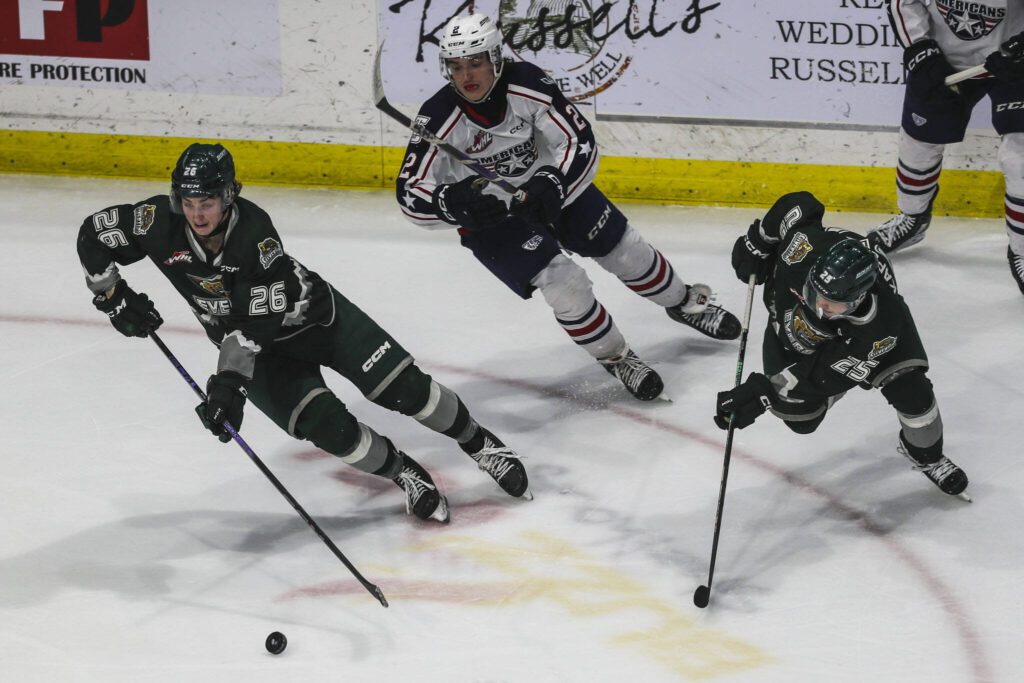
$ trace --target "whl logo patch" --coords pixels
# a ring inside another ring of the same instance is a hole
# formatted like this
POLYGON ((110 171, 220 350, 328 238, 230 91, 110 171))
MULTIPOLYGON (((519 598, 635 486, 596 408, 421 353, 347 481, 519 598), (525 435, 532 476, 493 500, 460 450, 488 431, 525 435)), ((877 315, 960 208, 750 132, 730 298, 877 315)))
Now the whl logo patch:
POLYGON ((170 266, 179 263, 192 263, 192 254, 188 251, 175 251, 171 256, 163 261, 164 264, 170 266))

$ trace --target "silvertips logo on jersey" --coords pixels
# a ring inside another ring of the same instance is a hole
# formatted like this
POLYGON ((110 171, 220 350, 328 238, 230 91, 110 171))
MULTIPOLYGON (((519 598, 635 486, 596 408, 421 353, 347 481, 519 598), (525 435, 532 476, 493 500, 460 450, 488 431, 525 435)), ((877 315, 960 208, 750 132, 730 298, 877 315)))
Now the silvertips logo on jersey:
POLYGON ((268 238, 258 243, 260 264, 267 270, 272 262, 284 253, 282 248, 278 241, 272 238, 268 238))
POLYGON ((134 208, 133 213, 133 234, 141 236, 145 235, 152 226, 155 218, 156 206, 151 204, 144 204, 134 208))

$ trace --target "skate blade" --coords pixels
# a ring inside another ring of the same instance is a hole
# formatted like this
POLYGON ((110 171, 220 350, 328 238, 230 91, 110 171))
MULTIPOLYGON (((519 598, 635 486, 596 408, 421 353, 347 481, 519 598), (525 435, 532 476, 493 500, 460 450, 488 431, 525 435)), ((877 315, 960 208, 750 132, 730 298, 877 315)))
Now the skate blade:
POLYGON ((445 496, 441 495, 438 497, 440 498, 438 506, 430 516, 430 518, 443 524, 447 524, 450 520, 449 508, 447 500, 445 496))
POLYGON ((959 494, 957 494, 957 498, 958 497, 965 501, 969 503, 973 503, 973 499, 964 491, 959 494))
POLYGON ((669 403, 673 403, 674 402, 671 396, 666 393, 667 392, 662 392, 655 400, 661 401, 669 403))
POLYGON ((534 496, 532 492, 529 487, 524 492, 519 498, 529 501, 534 500, 534 496))

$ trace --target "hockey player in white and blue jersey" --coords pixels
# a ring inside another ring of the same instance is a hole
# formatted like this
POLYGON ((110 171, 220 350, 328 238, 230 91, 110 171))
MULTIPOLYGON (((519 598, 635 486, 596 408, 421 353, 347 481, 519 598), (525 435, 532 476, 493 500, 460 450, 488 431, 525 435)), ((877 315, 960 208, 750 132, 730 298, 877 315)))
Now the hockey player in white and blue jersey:
POLYGON ((595 298, 588 274, 562 250, 591 258, 641 296, 665 308, 671 318, 716 339, 736 339, 741 327, 735 316, 711 302, 711 289, 705 284, 684 284, 667 259, 630 226, 624 214, 592 184, 598 168, 599 155, 591 126, 540 67, 502 59, 502 33, 485 14, 455 17, 445 27, 440 44, 441 71, 448 83, 422 105, 416 122, 526 192, 521 202, 494 185, 486 186, 471 170, 415 134, 410 140, 397 181, 397 200, 409 221, 428 229, 457 227, 462 242, 489 271, 525 300, 539 289, 562 328, 640 400, 655 400, 663 391, 663 380, 632 351, 603 305, 595 298))
POLYGON ((901 124, 896 182, 899 214, 868 234, 872 244, 888 253, 921 242, 930 223, 932 206, 937 195, 945 145, 963 141, 973 108, 988 94, 991 104, 992 125, 1000 136, 999 162, 1005 179, 1005 219, 1009 243, 1007 255, 1012 276, 1024 294, 1024 108, 1024 0, 888 0, 888 10, 896 33, 905 48, 906 87, 901 124), (946 75, 983 64, 988 72, 950 88, 944 82, 946 75))

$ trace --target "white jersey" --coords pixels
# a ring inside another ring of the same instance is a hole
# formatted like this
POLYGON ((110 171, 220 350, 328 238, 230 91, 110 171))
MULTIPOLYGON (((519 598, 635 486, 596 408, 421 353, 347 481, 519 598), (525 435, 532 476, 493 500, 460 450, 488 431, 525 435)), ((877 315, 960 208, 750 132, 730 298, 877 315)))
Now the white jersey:
POLYGON ((1024 0, 889 0, 889 14, 895 30, 904 47, 927 38, 934 39, 951 65, 958 71, 984 63, 987 56, 998 49, 1002 43, 1024 30, 1024 0))
MULTIPOLYGON (((524 62, 508 62, 489 100, 499 113, 493 122, 482 114, 481 108, 462 99, 448 84, 423 104, 416 119, 432 133, 494 171, 514 185, 519 186, 543 166, 555 166, 565 180, 565 205, 571 204, 591 183, 597 172, 599 155, 590 124, 562 94, 555 83, 537 66, 524 62)), ((413 134, 396 184, 397 199, 404 215, 415 224, 428 229, 457 227, 443 218, 433 206, 432 197, 437 186, 456 182, 477 174, 441 150, 413 134)), ((508 201, 511 195, 494 185, 488 185, 486 191, 508 201)))

